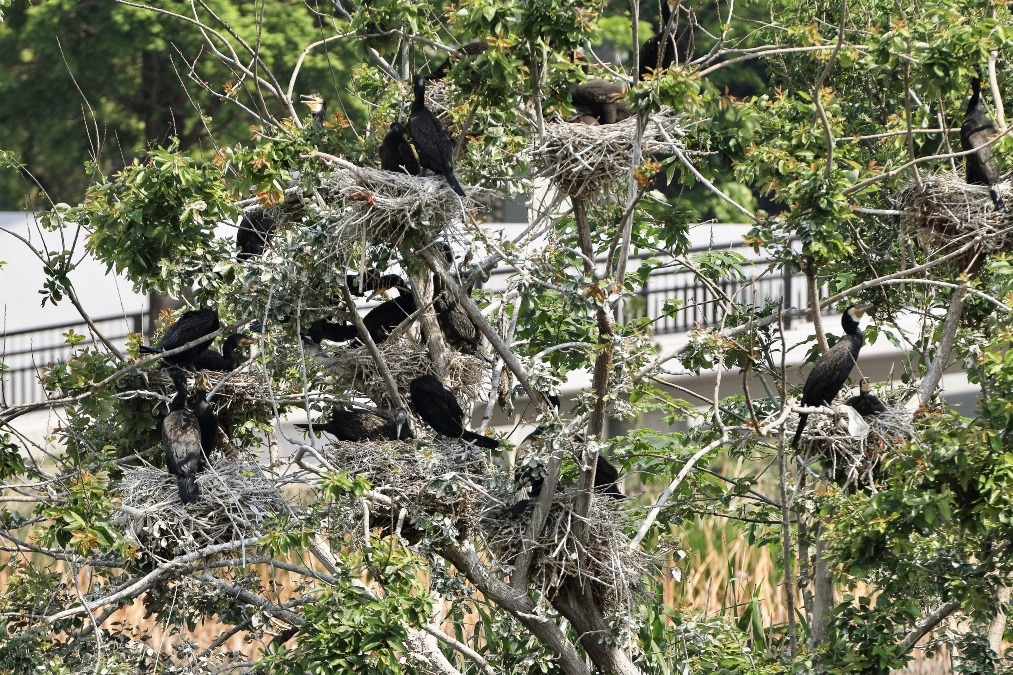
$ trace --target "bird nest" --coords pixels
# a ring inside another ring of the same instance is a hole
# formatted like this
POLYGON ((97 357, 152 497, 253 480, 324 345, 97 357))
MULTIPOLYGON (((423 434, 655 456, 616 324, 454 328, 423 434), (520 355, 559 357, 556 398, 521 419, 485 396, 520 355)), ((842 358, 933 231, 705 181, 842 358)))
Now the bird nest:
MULTIPOLYGON (((472 531, 487 495, 483 486, 488 468, 485 452, 455 439, 439 439, 431 442, 342 442, 329 445, 324 454, 325 459, 352 475, 365 475, 371 483, 373 495, 380 497, 371 505, 370 526, 375 527, 403 520, 407 525, 401 532, 411 531, 413 535, 420 535, 423 528, 433 537, 446 536, 458 541, 472 531)), ((359 508, 359 522, 348 524, 347 532, 360 531, 365 511, 359 508)))
POLYGON ((635 600, 642 592, 644 579, 655 563, 649 556, 637 548, 631 548, 623 529, 627 512, 618 508, 618 501, 603 495, 593 494, 586 520, 586 544, 579 541, 573 527, 580 519, 575 510, 580 489, 570 488, 556 494, 543 530, 537 541, 532 542, 527 536, 532 512, 530 508, 523 516, 514 519, 505 513, 501 502, 489 502, 483 514, 482 527, 489 547, 502 564, 513 565, 521 552, 535 547, 530 577, 546 597, 552 597, 566 582, 575 581, 583 588, 588 588, 601 611, 618 615, 627 613, 635 600))
MULTIPOLYGON (((479 357, 450 350, 446 351, 446 369, 436 373, 428 350, 423 346, 406 338, 385 342, 377 347, 400 391, 407 391, 413 379, 426 374, 434 374, 457 396, 466 400, 475 400, 480 395, 487 370, 487 363, 479 357)), ((360 383, 365 394, 375 401, 387 401, 387 388, 375 361, 367 348, 363 346, 356 348, 340 348, 329 352, 328 366, 343 376, 346 381, 360 383)))
POLYGON ((265 477, 256 463, 249 456, 229 459, 217 454, 211 458, 211 466, 196 477, 201 497, 195 502, 185 505, 179 499, 176 477, 161 469, 148 466, 126 468, 120 487, 121 505, 118 518, 127 536, 137 541, 141 548, 155 559, 164 561, 182 553, 196 552, 209 546, 263 535, 265 524, 283 504, 282 496, 275 485, 265 477))
MULTIPOLYGON (((921 184, 913 183, 901 192, 897 206, 902 212, 900 219, 902 233, 915 237, 925 252, 937 258, 972 244, 968 250, 953 261, 958 271, 975 271, 981 266, 985 254, 998 250, 1013 251, 1013 212, 996 210, 986 186, 968 184, 959 172, 945 172, 922 178, 921 184)), ((995 186, 999 194, 1007 200, 1013 198, 1013 190, 1007 180, 995 186)))
MULTIPOLYGON (((532 151, 532 162, 539 176, 547 178, 571 198, 590 196, 614 184, 627 181, 630 172, 633 144, 637 131, 638 117, 634 116, 613 124, 595 126, 578 123, 546 123, 543 143, 532 151)), ((684 135, 680 116, 670 109, 662 109, 650 118, 644 130, 642 142, 642 153, 669 156, 682 149, 680 141, 674 140, 684 135)))
POLYGON ((329 222, 332 251, 360 244, 380 243, 397 246, 411 229, 425 229, 435 237, 462 218, 462 203, 442 176, 422 177, 364 167, 339 168, 328 177, 320 188, 320 193, 330 208, 321 212, 320 216, 329 222))
MULTIPOLYGON (((847 429, 847 415, 842 413, 837 423, 831 415, 810 415, 799 445, 799 453, 808 459, 818 459, 822 466, 821 476, 834 481, 842 487, 854 486, 876 492, 879 474, 877 468, 893 449, 911 439, 915 434, 911 414, 902 406, 889 406, 885 412, 864 418, 870 429, 865 436, 851 436, 847 429)), ((789 420, 787 428, 794 429, 798 418, 793 415, 789 420)))
MULTIPOLYGON (((221 372, 206 370, 200 371, 206 379, 210 392, 221 384, 210 401, 217 415, 228 415, 238 412, 245 412, 248 416, 253 401, 265 401, 261 405, 270 411, 271 392, 261 371, 248 369, 243 371, 221 372)), ((167 370, 159 369, 150 374, 151 384, 165 396, 173 396, 176 390, 167 370)), ((188 392, 194 393, 196 385, 196 378, 194 373, 187 372, 187 382, 188 392)), ((276 397, 279 393, 277 387, 272 391, 276 397)))

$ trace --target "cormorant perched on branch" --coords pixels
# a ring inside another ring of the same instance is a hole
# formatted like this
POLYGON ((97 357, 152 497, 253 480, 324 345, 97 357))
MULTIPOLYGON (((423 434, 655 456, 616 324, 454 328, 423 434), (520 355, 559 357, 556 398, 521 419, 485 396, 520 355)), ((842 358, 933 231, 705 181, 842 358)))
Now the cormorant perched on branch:
POLYGON ((499 442, 492 438, 475 433, 465 428, 465 414, 452 392, 449 391, 437 377, 428 374, 416 378, 410 382, 411 405, 414 411, 432 428, 438 433, 453 438, 460 438, 484 448, 495 449, 499 447, 499 442))
MULTIPOLYGON (((412 293, 404 293, 395 299, 384 302, 370 310, 362 319, 364 325, 376 345, 382 344, 396 327, 418 309, 412 293)), ((322 339, 338 342, 358 339, 359 335, 356 326, 352 323, 337 323, 324 320, 319 320, 312 323, 307 336, 318 345, 322 339)))
POLYGON ((600 124, 611 124, 629 118, 632 114, 625 101, 620 100, 625 94, 628 89, 626 83, 618 83, 598 78, 593 78, 572 87, 572 101, 580 116, 590 116, 596 118, 600 124))
POLYGON ((966 183, 988 186, 991 197, 996 209, 1005 210, 1004 203, 994 186, 1000 181, 1000 170, 994 154, 993 147, 987 144, 998 132, 994 124, 980 106, 981 82, 980 75, 971 79, 972 96, 969 101, 965 117, 962 124, 960 133, 962 150, 967 151, 977 148, 977 151, 965 156, 966 183))
POLYGON ((208 370, 220 372, 228 372, 236 369, 239 363, 235 355, 236 347, 249 345, 252 341, 250 337, 242 333, 233 333, 225 340, 221 353, 209 348, 198 354, 193 361, 194 370, 208 370))
MULTIPOLYGON (((332 409, 327 422, 313 425, 314 431, 323 431, 333 435, 343 441, 351 441, 406 440, 414 437, 406 418, 399 423, 395 416, 377 409, 372 410, 358 409, 332 409)), ((295 424, 297 428, 309 430, 310 424, 295 424)), ((400 411, 405 418, 404 411, 400 411)))
POLYGON ((350 274, 346 276, 346 283, 352 295, 362 297, 368 294, 373 295, 382 295, 392 289, 397 290, 402 294, 411 293, 410 285, 403 277, 397 274, 380 274, 374 267, 365 271, 364 278, 360 283, 360 276, 350 274))
MULTIPOLYGON (((863 336, 859 326, 859 321, 868 307, 850 305, 843 314, 841 322, 845 335, 816 362, 806 379, 800 405, 807 407, 830 405, 842 388, 856 362, 863 343, 863 336)), ((808 418, 808 413, 801 413, 797 429, 792 442, 792 448, 797 446, 808 418)))
POLYGON ((871 392, 871 382, 869 378, 863 377, 860 382, 860 394, 848 399, 844 404, 854 408, 862 417, 877 415, 887 411, 887 406, 871 392))
POLYGON ((452 65, 455 61, 464 56, 473 56, 488 50, 489 44, 486 40, 482 39, 471 42, 461 46, 448 56, 446 60, 433 70, 427 78, 429 80, 438 80, 444 78, 452 65))
MULTIPOLYGON (((213 308, 203 308, 185 312, 173 325, 168 328, 156 347, 141 346, 139 350, 143 353, 162 353, 182 346, 202 336, 213 333, 220 328, 220 324, 217 310, 213 308)), ((207 340, 176 354, 165 357, 164 361, 169 364, 191 369, 195 358, 211 344, 214 338, 208 338, 207 340)))
POLYGON ((202 443, 203 438, 200 423, 196 415, 186 408, 187 387, 185 374, 176 368, 169 373, 178 391, 169 404, 169 414, 162 420, 162 439, 166 454, 166 462, 168 471, 177 477, 178 492, 182 503, 187 504, 197 501, 200 495, 195 476, 206 466, 202 443))
POLYGON ((444 176, 453 190, 462 197, 466 196, 464 191, 453 172, 453 155, 454 145, 447 131, 432 112, 425 105, 425 77, 417 74, 413 79, 414 98, 408 122, 408 127, 418 155, 420 166, 444 176))
POLYGON ((692 34, 688 20, 684 22, 677 16, 675 23, 670 31, 669 25, 673 12, 676 12, 680 4, 678 0, 661 0, 661 23, 658 31, 641 46, 638 59, 639 63, 638 80, 642 80, 653 71, 666 69, 678 60, 688 61, 692 54, 692 34))
POLYGON ((263 209, 258 209, 243 215, 237 228, 236 242, 238 250, 237 259, 241 261, 261 255, 272 234, 276 224, 273 218, 263 209))
MULTIPOLYGON (((444 282, 440 274, 434 274, 433 289, 433 307, 437 317, 439 325, 446 339, 450 346, 464 353, 473 354, 477 351, 481 341, 481 335, 478 329, 451 289, 444 282)), ((447 265, 448 272, 452 272, 454 259, 453 252, 450 246, 443 241, 436 244, 443 252, 447 265)))
POLYGON ((408 130, 399 122, 394 121, 390 126, 389 130, 384 137, 379 150, 381 168, 386 171, 406 173, 416 177, 421 171, 419 161, 409 140, 408 130))

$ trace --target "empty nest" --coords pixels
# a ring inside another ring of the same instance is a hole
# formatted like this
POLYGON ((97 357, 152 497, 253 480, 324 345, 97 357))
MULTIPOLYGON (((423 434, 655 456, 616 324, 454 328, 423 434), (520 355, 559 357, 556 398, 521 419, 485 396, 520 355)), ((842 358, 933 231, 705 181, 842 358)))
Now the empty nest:
POLYGON ((462 204, 442 176, 422 177, 364 167, 339 168, 328 177, 320 188, 320 194, 329 207, 320 211, 320 217, 327 222, 333 246, 336 250, 349 246, 379 243, 397 246, 409 231, 422 229, 436 237, 452 224, 462 219, 462 204))
MULTIPOLYGON (((897 206, 902 212, 900 219, 902 231, 916 238, 923 250, 935 257, 943 256, 968 246, 968 250, 953 260, 958 272, 973 272, 980 268, 987 253, 999 250, 1013 250, 1013 212, 996 210, 986 186, 968 184, 961 173, 949 171, 922 178, 920 187, 917 183, 911 184, 900 193, 897 206)), ((1007 200, 1013 198, 1013 191, 1008 180, 995 186, 1000 195, 1007 200)))
POLYGON ((199 474, 196 480, 200 493, 199 501, 186 505, 180 502, 176 478, 164 469, 147 466, 126 468, 121 486, 121 505, 118 518, 127 536, 135 540, 145 552, 161 562, 182 553, 190 553, 215 545, 263 535, 263 526, 284 503, 276 486, 264 476, 252 458, 241 456, 232 460, 217 454, 212 457, 209 468, 199 474))
MULTIPOLYGON (((638 118, 634 116, 616 123, 596 126, 577 123, 546 123, 544 141, 532 151, 532 162, 539 176, 547 178, 570 197, 590 196, 614 184, 625 183, 629 175, 634 138, 637 130, 638 118)), ((649 119, 643 134, 642 149, 644 156, 651 154, 670 156, 683 147, 677 139, 685 135, 678 116, 671 109, 662 109, 649 119)))
MULTIPOLYGON (((810 415, 799 445, 799 452, 809 460, 818 460, 822 466, 821 475, 837 483, 842 487, 854 486, 876 492, 879 479, 878 467, 894 448, 912 438, 914 433, 911 413, 902 406, 889 406, 884 413, 863 418, 870 428, 868 434, 863 437, 851 436, 847 430, 847 416, 842 408, 839 422, 835 425, 833 417, 828 415, 810 415)), ((786 429, 793 430, 797 425, 797 416, 793 415, 789 419, 786 429)))
POLYGON ((587 518, 587 545, 582 544, 577 538, 573 528, 578 518, 574 510, 580 491, 574 486, 556 494, 542 533, 536 543, 526 539, 532 512, 529 508, 522 517, 514 518, 504 514, 502 503, 490 502, 483 514, 482 526, 490 549, 502 564, 512 565, 523 549, 535 548, 530 577, 545 597, 552 597, 566 582, 575 581, 582 587, 588 587, 602 612, 620 615, 629 612, 635 598, 641 593, 643 580, 654 563, 642 550, 631 548, 623 530, 625 511, 618 507, 618 502, 604 495, 593 494, 587 518))
MULTIPOLYGON (((423 346, 409 339, 384 341, 378 348, 400 391, 408 391, 412 380, 424 374, 434 374, 461 400, 474 400, 480 396, 488 365, 481 358, 448 349, 446 353, 446 369, 436 373, 428 350, 423 346)), ((364 394, 375 401, 387 401, 388 405, 394 405, 388 399, 386 385, 373 358, 366 346, 339 348, 328 352, 328 365, 331 370, 340 374, 347 382, 360 384, 364 394)))
MULTIPOLYGON (((446 536, 458 541, 472 531, 487 494, 483 486, 488 468, 485 452, 458 440, 442 438, 431 442, 406 441, 343 443, 330 444, 323 455, 327 460, 352 475, 366 475, 372 487, 373 502, 370 527, 401 520, 406 524, 401 533, 411 540, 421 536, 421 529, 426 524, 438 526, 446 536)), ((359 508, 360 523, 348 524, 347 532, 361 531, 361 519, 366 513, 359 508)))

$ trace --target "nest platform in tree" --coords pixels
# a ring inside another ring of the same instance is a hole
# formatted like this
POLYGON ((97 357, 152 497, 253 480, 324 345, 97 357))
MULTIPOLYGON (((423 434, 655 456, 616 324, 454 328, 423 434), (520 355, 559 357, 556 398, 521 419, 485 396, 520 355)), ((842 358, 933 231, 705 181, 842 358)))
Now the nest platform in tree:
MULTIPOLYGON (((962 173, 945 172, 922 178, 920 187, 916 182, 909 185, 900 193, 897 206, 903 213, 900 218, 901 230, 910 236, 915 236, 923 249, 938 258, 975 242, 967 252, 955 259, 954 266, 957 272, 967 271, 974 272, 981 266, 985 254, 995 251, 1013 251, 1013 211, 997 211, 986 186, 967 184, 962 173)), ((1010 204, 1013 199, 1013 191, 1009 182, 1005 181, 995 186, 1000 195, 1010 204)))
MULTIPOLYGON (((596 126, 579 123, 546 123, 544 142, 532 151, 532 162, 539 176, 547 178, 569 197, 589 197, 612 185, 625 184, 629 175, 633 145, 637 127, 637 116, 616 123, 596 126)), ((644 131, 642 149, 644 157, 654 154, 668 156, 683 148, 677 140, 684 135, 679 116, 669 109, 664 109, 650 116, 644 131)))
POLYGON ((196 502, 186 505, 180 502, 176 478, 164 469, 147 466, 126 468, 121 486, 121 507, 118 518, 127 537, 135 540, 147 554, 159 560, 165 560, 181 553, 194 552, 209 546, 263 535, 265 522, 283 505, 282 497, 276 485, 264 476, 252 458, 227 459, 218 453, 211 458, 211 466, 196 477, 201 496, 196 502))
POLYGON ((328 177, 320 188, 320 193, 329 207, 319 214, 328 221, 333 250, 364 244, 375 243, 398 245, 410 230, 425 230, 435 237, 462 218, 462 208, 459 199, 442 176, 422 177, 364 167, 338 169, 328 177))
MULTIPOLYGON (((864 418, 871 428, 868 435, 862 438, 849 435, 846 429, 848 415, 842 410, 837 426, 830 415, 810 415, 797 451, 809 460, 818 460, 822 468, 820 474, 844 487, 854 485, 863 489, 876 490, 877 476, 877 467, 892 449, 912 438, 915 434, 911 414, 902 406, 889 406, 885 412, 864 418)), ((786 427, 790 432, 797 426, 798 416, 792 415, 789 419, 786 427)))
MULTIPOLYGON (((206 377, 209 391, 215 388, 224 380, 224 384, 217 390, 212 398, 211 403, 216 414, 230 416, 238 412, 249 414, 251 405, 261 406, 265 412, 273 412, 270 402, 272 391, 276 397, 280 394, 278 386, 269 390, 262 374, 256 368, 229 373, 205 370, 200 372, 206 377)), ((167 371, 160 369, 150 373, 151 382, 162 394, 171 397, 176 391, 167 371)), ((195 374, 187 372, 187 385, 192 409, 192 396, 196 388, 195 374)))
MULTIPOLYGON (((439 524, 446 534, 456 539, 466 536, 473 528, 487 496, 483 485, 488 468, 485 452, 453 439, 441 439, 434 441, 345 442, 328 445, 323 455, 336 466, 354 475, 365 475, 371 483, 373 492, 391 500, 391 506, 371 506, 370 527, 388 527, 399 519, 399 513, 404 510, 405 531, 419 532, 416 525, 424 521, 439 524)), ((361 522, 347 531, 361 531, 361 522)))
POLYGON ((511 517, 499 502, 488 504, 482 516, 481 527, 490 549, 502 564, 513 565, 521 551, 535 547, 531 571, 532 582, 540 588, 540 592, 550 597, 571 580, 589 589, 602 612, 619 615, 627 613, 642 589, 643 581, 655 565, 654 561, 640 549, 631 549, 623 528, 628 512, 619 507, 619 502, 604 495, 593 494, 587 519, 587 545, 578 542, 574 527, 579 518, 574 511, 579 494, 579 489, 570 488, 556 494, 541 536, 536 543, 526 539, 533 507, 519 517, 511 517))
MULTIPOLYGON (((484 391, 482 387, 489 365, 479 357, 460 353, 453 350, 447 350, 447 369, 436 373, 427 348, 407 338, 384 342, 378 346, 380 352, 400 391, 408 392, 411 380, 422 375, 434 374, 461 400, 474 400, 484 391)), ((366 347, 343 347, 328 351, 328 367, 347 381, 361 383, 365 394, 375 401, 387 400, 387 388, 371 355, 366 347)))

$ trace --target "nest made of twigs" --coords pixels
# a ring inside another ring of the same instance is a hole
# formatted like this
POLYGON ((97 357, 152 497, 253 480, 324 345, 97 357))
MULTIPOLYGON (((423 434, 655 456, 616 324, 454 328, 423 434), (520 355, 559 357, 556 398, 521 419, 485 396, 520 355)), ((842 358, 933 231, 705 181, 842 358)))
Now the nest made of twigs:
MULTIPOLYGON (((889 406, 885 412, 863 418, 870 428, 868 434, 863 437, 850 436, 847 429, 847 416, 842 409, 839 421, 835 424, 833 417, 828 415, 810 415, 799 444, 798 451, 808 459, 819 460, 822 467, 821 475, 834 481, 843 487, 854 486, 875 491, 878 480, 878 466, 895 447, 912 438, 914 433, 911 413, 902 406, 889 406)), ((797 425, 798 416, 791 416, 787 428, 792 431, 797 425)))
POLYGON ((337 250, 351 246, 376 243, 398 246, 410 230, 424 230, 436 237, 454 223, 462 220, 462 203, 442 176, 422 177, 365 167, 348 167, 335 170, 318 190, 329 207, 320 211, 320 217, 328 222, 332 247, 337 250))
POLYGON ((638 548, 631 548, 623 529, 627 512, 619 508, 619 502, 605 495, 593 494, 586 520, 586 545, 579 542, 574 525, 581 520, 574 511, 580 490, 573 487, 556 493, 540 538, 533 542, 526 538, 533 510, 529 508, 521 517, 511 517, 500 501, 489 501, 482 516, 482 529, 490 549, 502 564, 513 565, 521 551, 535 547, 530 574, 532 581, 546 597, 551 597, 567 582, 575 581, 582 587, 589 587, 598 607, 605 613, 620 614, 628 612, 634 600, 642 591, 644 579, 654 564, 651 558, 638 548))
MULTIPOLYGON (((239 412, 250 413, 250 405, 261 405, 267 410, 271 410, 270 406, 271 394, 264 376, 260 370, 254 367, 228 372, 204 370, 199 372, 206 378, 209 392, 218 387, 210 402, 217 415, 228 416, 239 412), (252 403, 258 401, 264 403, 252 403)), ((170 397, 175 395, 175 387, 166 369, 158 369, 150 374, 150 382, 162 394, 170 397)), ((187 372, 187 385, 189 394, 193 394, 196 386, 196 373, 187 372)), ((276 397, 279 393, 276 386, 273 392, 276 397)))
MULTIPOLYGON (((546 123, 544 139, 540 145, 532 150, 532 162, 539 176, 547 178, 570 197, 588 197, 611 185, 626 181, 631 167, 631 156, 639 117, 634 116, 613 124, 595 126, 578 123, 546 123)), ((664 109, 653 114, 648 120, 643 134, 642 149, 644 156, 655 154, 669 156, 683 149, 680 140, 685 133, 680 116, 670 109, 664 109)))
POLYGON ((261 536, 264 532, 264 525, 283 504, 282 496, 275 484, 265 477, 254 460, 249 457, 228 458, 217 454, 210 459, 210 467, 197 475, 196 482, 201 494, 196 502, 184 506, 179 499, 177 478, 164 469, 148 466, 130 467, 126 469, 120 486, 121 506, 118 518, 127 536, 137 541, 141 548, 155 559, 167 560, 182 552, 194 552, 212 545, 261 536))
MULTIPOLYGON (((345 442, 330 444, 324 451, 325 459, 352 475, 366 475, 372 487, 372 493, 383 499, 385 503, 372 505, 371 527, 399 520, 399 512, 406 514, 400 519, 406 521, 413 532, 418 533, 422 523, 440 521, 445 525, 446 534, 458 540, 472 531, 487 495, 483 486, 488 467, 485 451, 455 439, 442 438, 437 440, 372 442, 345 442)), ((349 523, 348 532, 360 530, 361 521, 354 524, 349 523)))
MULTIPOLYGON (((450 349, 446 350, 446 369, 437 372, 427 349, 418 343, 406 338, 385 341, 377 347, 400 392, 408 391, 412 380, 424 374, 434 374, 461 400, 474 400, 482 394, 489 364, 477 356, 465 354, 450 349)), ((366 347, 342 347, 327 352, 327 367, 348 382, 361 383, 364 394, 375 401, 387 401, 388 405, 394 405, 388 399, 386 385, 372 356, 366 347)))
MULTIPOLYGON (((900 194, 897 206, 903 212, 900 217, 901 231, 915 237, 924 251, 938 258, 970 245, 966 252, 954 259, 953 265, 957 271, 973 272, 980 268, 987 253, 999 250, 1008 251, 1013 250, 1013 212, 996 210, 986 186, 968 184, 961 173, 949 171, 921 178, 921 182, 908 185, 900 194)), ((1013 190, 1008 180, 994 186, 999 194, 1007 200, 1013 198, 1013 190)))

